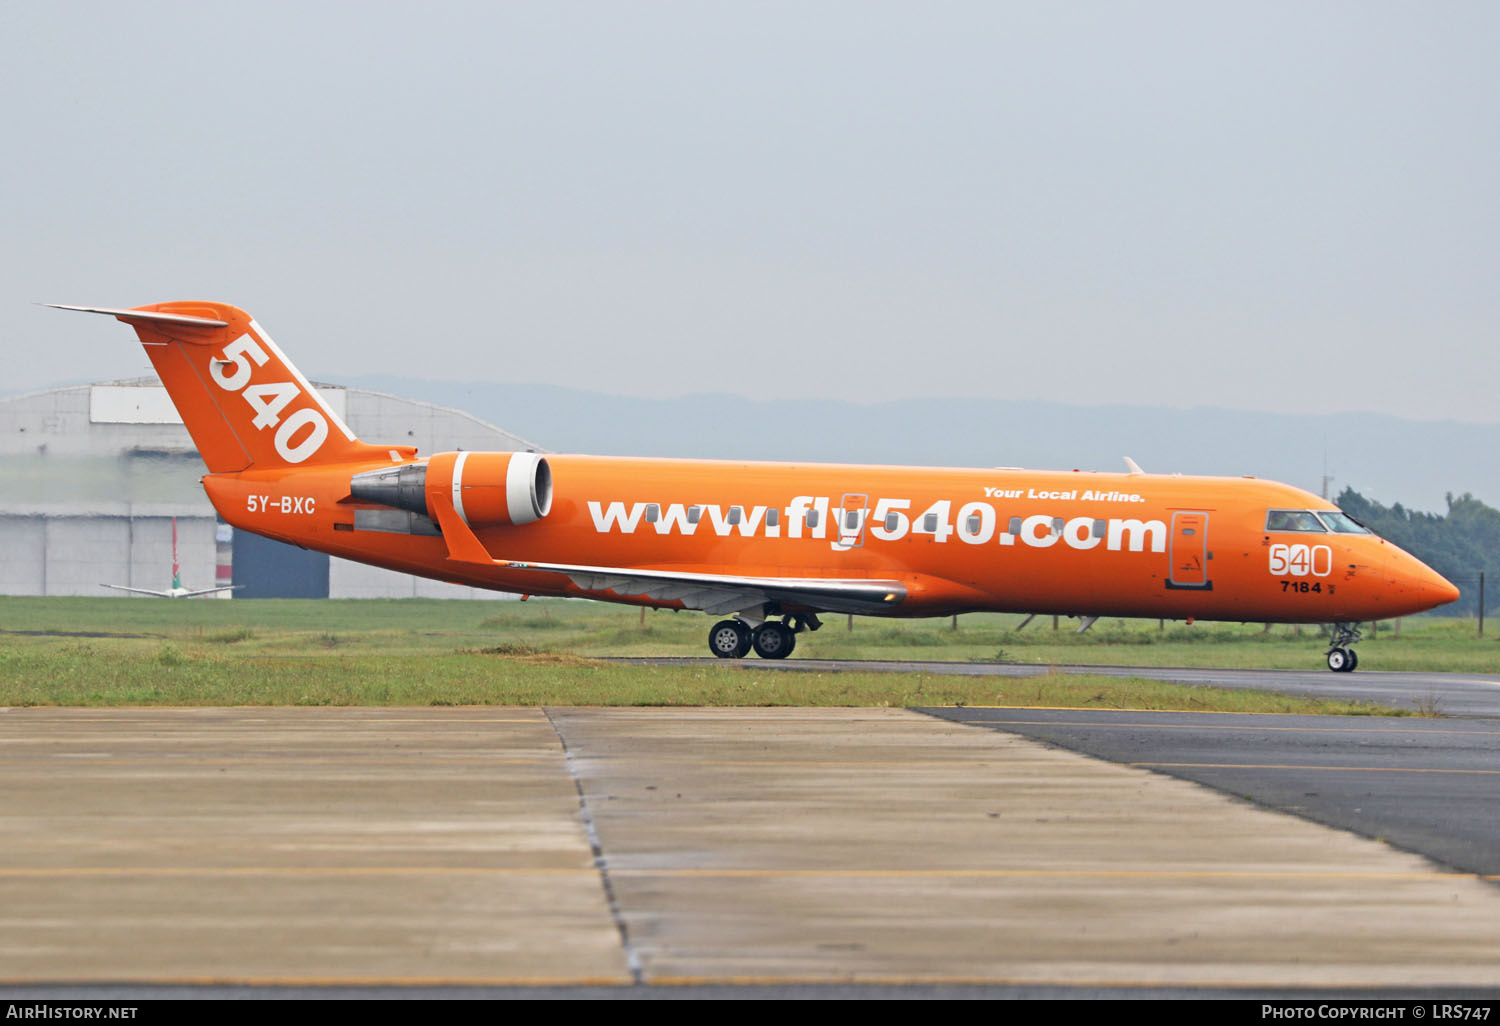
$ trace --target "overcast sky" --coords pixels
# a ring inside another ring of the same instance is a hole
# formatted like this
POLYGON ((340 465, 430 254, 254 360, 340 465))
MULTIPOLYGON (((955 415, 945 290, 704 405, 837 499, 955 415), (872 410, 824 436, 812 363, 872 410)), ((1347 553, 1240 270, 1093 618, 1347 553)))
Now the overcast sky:
POLYGON ((1500 4, 1347 2, 709 3, 35 3, 10 0, 0 10, 0 213, 0 342, 7 356, 0 392, 147 372, 125 326, 34 307, 36 301, 125 306, 172 299, 221 299, 248 308, 310 377, 364 373, 554 383, 645 397, 700 392, 874 400, 947 395, 1316 412, 1366 409, 1416 418, 1500 422, 1500 289, 1495 282, 1500 244, 1500 4))

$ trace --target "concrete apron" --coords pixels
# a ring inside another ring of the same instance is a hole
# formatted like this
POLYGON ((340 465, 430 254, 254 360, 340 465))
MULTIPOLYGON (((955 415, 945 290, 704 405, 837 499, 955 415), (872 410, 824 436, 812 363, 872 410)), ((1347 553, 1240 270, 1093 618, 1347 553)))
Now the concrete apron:
POLYGON ((525 983, 808 981, 1370 986, 1494 984, 1500 959, 1500 890, 1384 845, 1248 805, 1183 781, 896 709, 557 709, 427 709, 312 709, 17 709, 0 712, 0 982, 525 983))
POLYGON ((303 983, 580 983, 629 981, 621 945, 579 817, 579 799, 554 730, 539 709, 13 709, 0 716, 0 816, 5 842, 0 853, 0 980, 303 983))

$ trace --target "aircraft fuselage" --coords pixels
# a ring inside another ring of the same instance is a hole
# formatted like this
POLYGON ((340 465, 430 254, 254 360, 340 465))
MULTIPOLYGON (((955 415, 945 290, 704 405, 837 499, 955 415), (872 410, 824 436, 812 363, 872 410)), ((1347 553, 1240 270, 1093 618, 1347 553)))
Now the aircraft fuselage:
MULTIPOLYGON (((1332 504, 1298 488, 1251 478, 649 459, 548 455, 555 495, 548 515, 530 524, 473 527, 493 558, 756 575, 895 578, 908 586, 905 600, 873 613, 912 617, 978 610, 1096 615, 1292 622, 1382 619, 1409 614, 1450 599, 1447 582, 1397 547, 1372 534, 1266 530, 1268 510, 1334 510, 1332 504)), ((389 517, 382 505, 350 501, 352 474, 391 465, 369 464, 206 476, 203 483, 220 514, 234 526, 335 555, 463 584, 531 594, 578 595, 657 606, 675 603, 636 596, 587 593, 566 577, 452 562, 435 524, 389 517)))

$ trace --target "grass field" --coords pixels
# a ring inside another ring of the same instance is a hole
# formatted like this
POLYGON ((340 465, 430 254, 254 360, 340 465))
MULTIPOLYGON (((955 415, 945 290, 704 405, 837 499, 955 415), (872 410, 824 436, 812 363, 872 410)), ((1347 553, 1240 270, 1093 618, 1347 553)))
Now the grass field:
MULTIPOLYGON (((1040 705, 1276 712, 1373 712, 1372 708, 1127 679, 1056 673, 1024 680, 879 673, 788 674, 760 668, 753 657, 736 666, 637 667, 600 661, 610 655, 703 655, 710 618, 697 614, 639 610, 579 601, 295 600, 240 601, 0 597, 0 705, 477 704, 824 705, 1040 705)), ((948 620, 899 622, 829 616, 822 631, 799 636, 797 656, 1062 664, 1242 666, 1262 668, 1319 668, 1323 645, 1314 628, 1262 630, 1259 625, 1159 625, 1154 621, 1102 621, 1081 637, 1041 617, 1018 633, 1020 617, 975 614, 960 618, 957 632, 948 620)), ((1416 617, 1361 644, 1361 666, 1386 669, 1495 670, 1500 651, 1492 640, 1475 639, 1473 622, 1416 617)))

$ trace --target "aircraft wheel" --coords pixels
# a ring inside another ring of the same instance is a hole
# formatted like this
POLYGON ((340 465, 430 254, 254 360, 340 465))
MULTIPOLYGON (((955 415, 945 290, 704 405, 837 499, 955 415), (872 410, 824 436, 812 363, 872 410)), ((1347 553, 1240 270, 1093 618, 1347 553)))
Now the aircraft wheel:
POLYGON ((709 633, 709 649, 718 658, 741 658, 749 651, 752 641, 751 632, 742 621, 730 619, 721 621, 715 624, 709 633))
POLYGON ((1357 651, 1352 648, 1346 649, 1348 657, 1348 665, 1345 672, 1351 672, 1357 669, 1359 661, 1357 651))
POLYGON ((1354 664, 1352 651, 1342 648, 1336 648, 1327 653, 1327 664, 1330 670, 1336 672, 1347 672, 1352 670, 1354 664))
POLYGON ((752 644, 758 655, 766 659, 782 659, 787 657, 795 647, 795 635, 790 628, 780 622, 766 622, 755 629, 752 635, 752 644))

